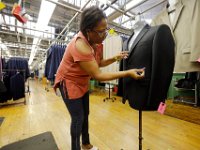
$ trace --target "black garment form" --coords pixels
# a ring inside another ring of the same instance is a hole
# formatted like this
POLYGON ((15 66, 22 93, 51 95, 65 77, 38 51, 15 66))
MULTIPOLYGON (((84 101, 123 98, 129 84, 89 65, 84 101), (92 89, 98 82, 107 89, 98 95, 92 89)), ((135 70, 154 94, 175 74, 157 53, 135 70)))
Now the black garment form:
MULTIPOLYGON (((129 104, 132 108, 138 110, 157 110, 159 105, 161 101, 165 101, 170 83, 172 78, 175 60, 175 56, 174 47, 175 46, 173 38, 170 29, 167 25, 163 25, 152 27, 146 25, 139 34, 136 38, 131 48, 128 59, 124 60, 121 70, 126 70, 136 68, 141 68, 145 67, 145 78, 141 80, 136 80, 130 77, 124 78, 125 79, 120 79, 119 83, 119 87, 123 87, 121 93, 123 96, 123 104, 128 98, 129 104)), ((130 37, 123 47, 126 51, 128 48, 128 44, 131 37, 130 37)))

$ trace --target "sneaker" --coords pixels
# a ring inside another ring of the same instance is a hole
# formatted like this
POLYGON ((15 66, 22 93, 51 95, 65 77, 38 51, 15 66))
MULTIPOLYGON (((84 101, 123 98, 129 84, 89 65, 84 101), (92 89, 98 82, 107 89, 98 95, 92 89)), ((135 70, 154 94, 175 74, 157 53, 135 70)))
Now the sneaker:
POLYGON ((82 145, 82 150, 98 150, 98 148, 90 144, 85 144, 87 145, 82 145))

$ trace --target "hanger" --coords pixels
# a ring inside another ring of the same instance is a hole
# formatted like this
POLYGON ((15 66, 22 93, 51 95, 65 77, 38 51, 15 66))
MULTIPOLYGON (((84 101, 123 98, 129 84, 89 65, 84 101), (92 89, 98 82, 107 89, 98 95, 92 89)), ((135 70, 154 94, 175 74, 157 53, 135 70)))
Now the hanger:
POLYGON ((20 73, 18 69, 17 70, 16 74, 19 74, 20 73))

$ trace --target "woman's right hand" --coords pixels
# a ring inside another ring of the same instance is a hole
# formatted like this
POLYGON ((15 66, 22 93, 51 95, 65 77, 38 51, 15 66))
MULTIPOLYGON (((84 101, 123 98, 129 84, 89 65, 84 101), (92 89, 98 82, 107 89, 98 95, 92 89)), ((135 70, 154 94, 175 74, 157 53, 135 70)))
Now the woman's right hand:
POLYGON ((128 76, 129 76, 137 80, 139 79, 143 79, 145 75, 145 68, 141 68, 143 69, 133 69, 127 70, 128 72, 128 76))

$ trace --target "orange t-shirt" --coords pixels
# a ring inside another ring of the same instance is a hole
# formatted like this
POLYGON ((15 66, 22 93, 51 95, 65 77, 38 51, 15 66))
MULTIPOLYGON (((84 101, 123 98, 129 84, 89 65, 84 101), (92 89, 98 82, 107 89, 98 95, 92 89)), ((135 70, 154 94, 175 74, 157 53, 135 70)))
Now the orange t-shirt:
POLYGON ((96 49, 94 49, 95 53, 94 55, 91 50, 91 54, 87 55, 84 55, 78 52, 75 46, 75 43, 78 37, 82 39, 93 49, 87 41, 85 37, 82 33, 83 32, 79 32, 71 41, 68 45, 66 49, 63 57, 56 74, 55 84, 54 85, 54 89, 58 88, 61 82, 64 82, 65 88, 67 91, 69 100, 70 99, 76 99, 82 97, 88 90, 90 77, 85 71, 81 69, 79 64, 76 62, 85 61, 89 61, 96 60, 99 65, 103 54, 103 45, 101 44, 96 47, 96 49))

